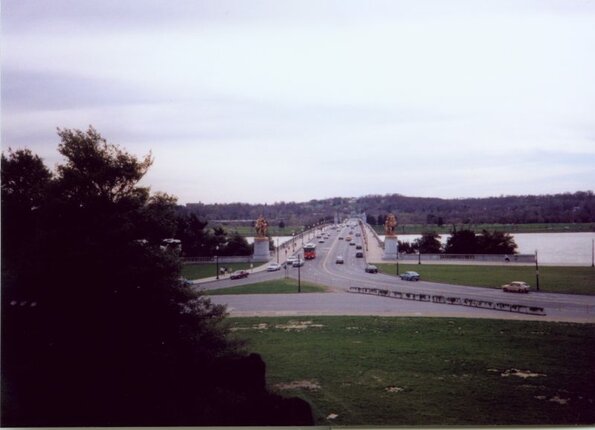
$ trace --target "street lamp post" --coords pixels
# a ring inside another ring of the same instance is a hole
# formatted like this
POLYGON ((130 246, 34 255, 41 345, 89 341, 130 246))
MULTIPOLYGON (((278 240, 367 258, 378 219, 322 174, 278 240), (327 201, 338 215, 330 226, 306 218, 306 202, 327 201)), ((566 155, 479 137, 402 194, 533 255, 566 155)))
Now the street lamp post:
POLYGON ((277 257, 277 264, 279 264, 279 237, 277 237, 277 245, 276 249, 277 257))
POLYGON ((536 273, 536 290, 538 291, 540 290, 539 285, 539 276, 538 257, 538 252, 536 249, 535 254, 536 273))
POLYGON ((216 249, 216 257, 215 255, 216 261, 216 279, 219 280, 219 268, 218 255, 219 247, 217 244, 216 249))
POLYGON ((298 254, 298 293, 301 293, 301 271, 300 273, 301 265, 301 254, 298 254))

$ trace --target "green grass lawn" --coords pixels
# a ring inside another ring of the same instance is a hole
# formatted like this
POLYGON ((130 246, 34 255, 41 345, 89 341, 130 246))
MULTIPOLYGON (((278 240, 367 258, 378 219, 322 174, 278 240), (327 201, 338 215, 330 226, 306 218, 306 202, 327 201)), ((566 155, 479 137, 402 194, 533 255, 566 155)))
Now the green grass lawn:
MULTIPOLYGON (((216 276, 217 267, 215 263, 202 263, 198 264, 183 264, 182 269, 181 275, 185 278, 191 280, 205 278, 209 277, 216 276)), ((239 270, 245 270, 250 269, 250 263, 220 263, 218 267, 224 267, 228 268, 232 271, 239 270)))
MULTIPOLYGON (((298 293, 298 284, 297 280, 291 279, 279 279, 281 280, 276 280, 240 286, 205 291, 206 294, 211 295, 247 294, 275 294, 298 293)), ((319 285, 303 282, 300 283, 300 289, 302 293, 323 292, 327 291, 326 287, 319 285)))
MULTIPOLYGON (((399 263, 400 273, 410 270, 420 273, 422 279, 427 281, 449 283, 463 285, 499 288, 503 284, 516 280, 528 282, 534 291, 536 284, 535 266, 523 266, 503 265, 499 266, 485 265, 455 265, 407 264, 399 263)), ((588 267, 563 267, 543 266, 539 268, 540 291, 562 293, 595 295, 595 269, 588 267)), ((388 274, 396 274, 395 264, 378 264, 379 269, 388 274)))
MULTIPOLYGON (((465 226, 472 229, 477 233, 481 233, 483 229, 490 231, 501 231, 511 233, 540 233, 563 232, 591 232, 595 231, 595 223, 536 223, 532 224, 484 224, 462 225, 457 225, 457 228, 465 226)), ((452 224, 446 224, 442 226, 422 224, 406 224, 397 226, 397 234, 422 234, 422 232, 433 231, 442 234, 450 234, 452 229, 452 224)), ((372 227, 380 234, 384 234, 384 225, 377 225, 372 227)))
POLYGON ((235 335, 248 340, 248 350, 260 353, 267 364, 267 381, 270 388, 285 395, 302 397, 312 404, 317 425, 389 425, 516 425, 595 424, 595 325, 539 322, 434 318, 324 317, 232 318, 228 320, 235 335))

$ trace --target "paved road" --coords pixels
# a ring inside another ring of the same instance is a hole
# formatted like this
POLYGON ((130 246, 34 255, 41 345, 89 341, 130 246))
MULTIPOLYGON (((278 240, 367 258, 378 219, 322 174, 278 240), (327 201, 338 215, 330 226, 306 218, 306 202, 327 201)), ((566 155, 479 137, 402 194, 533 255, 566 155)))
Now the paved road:
MULTIPOLYGON (((500 290, 421 281, 417 282, 402 281, 394 275, 365 273, 364 268, 368 258, 378 261, 380 251, 375 238, 368 236, 367 245, 364 240, 365 234, 355 221, 350 221, 346 227, 338 231, 327 229, 328 239, 323 236, 319 239, 311 235, 305 239, 317 242, 317 258, 309 261, 298 271, 302 280, 329 286, 333 294, 269 295, 240 295, 212 296, 215 303, 227 304, 231 316, 266 315, 389 315, 422 316, 479 317, 506 319, 548 320, 582 322, 595 322, 595 297, 535 292, 525 295, 505 293, 500 290), (500 302, 544 308, 546 316, 540 316, 452 305, 396 299, 392 298, 349 293, 349 287, 361 287, 378 288, 406 293, 452 296, 482 301, 500 302), (360 259, 355 256, 359 244, 366 257, 360 259), (338 255, 344 256, 345 264, 335 264, 338 255), (347 239, 349 235, 352 239, 353 245, 347 239)), ((298 268, 289 269, 270 273, 257 271, 244 280, 224 280, 202 283, 200 289, 221 288, 288 276, 297 279, 298 268)))

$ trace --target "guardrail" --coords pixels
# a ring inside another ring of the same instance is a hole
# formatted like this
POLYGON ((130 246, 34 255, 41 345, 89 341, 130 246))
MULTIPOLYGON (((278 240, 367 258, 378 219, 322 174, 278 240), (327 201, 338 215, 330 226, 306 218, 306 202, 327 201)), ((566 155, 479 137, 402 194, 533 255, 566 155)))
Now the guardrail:
MULTIPOLYGON (((255 262, 252 255, 247 256, 219 256, 218 259, 219 263, 232 263, 255 262)), ((215 257, 186 257, 182 259, 182 264, 202 264, 213 263, 216 261, 215 257)))
POLYGON ((352 287, 349 288, 349 292, 354 293, 374 295, 397 299, 422 301, 442 304, 455 305, 519 313, 542 316, 546 315, 544 308, 540 307, 491 301, 440 295, 417 293, 406 293, 399 291, 367 287, 352 287))
POLYGON ((469 261, 492 262, 501 262, 505 263, 509 262, 514 263, 535 263, 535 254, 424 254, 411 254, 399 253, 399 260, 404 261, 469 261))

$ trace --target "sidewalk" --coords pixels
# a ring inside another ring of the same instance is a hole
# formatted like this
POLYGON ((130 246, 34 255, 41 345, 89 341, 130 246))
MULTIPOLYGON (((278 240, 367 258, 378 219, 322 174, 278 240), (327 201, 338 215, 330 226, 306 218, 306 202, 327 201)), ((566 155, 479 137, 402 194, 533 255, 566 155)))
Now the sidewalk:
MULTIPOLYGON (((277 249, 271 252, 269 260, 264 262, 257 262, 253 263, 254 268, 246 269, 251 273, 265 272, 270 263, 277 263, 277 252, 278 254, 278 261, 280 265, 284 264, 288 257, 290 257, 301 251, 302 247, 302 235, 298 235, 293 239, 283 244, 277 249), (292 246, 292 241, 295 241, 295 246, 292 246), (284 252, 286 248, 288 252, 284 252)), ((195 285, 203 283, 213 282, 218 280, 229 279, 229 274, 219 275, 219 279, 215 276, 188 281, 195 285)), ((305 244, 314 237, 313 229, 304 233, 303 243, 305 244)))
POLYGON ((366 258, 367 263, 387 263, 387 260, 383 260, 384 250, 377 238, 377 237, 368 224, 364 224, 364 234, 367 239, 366 258))

